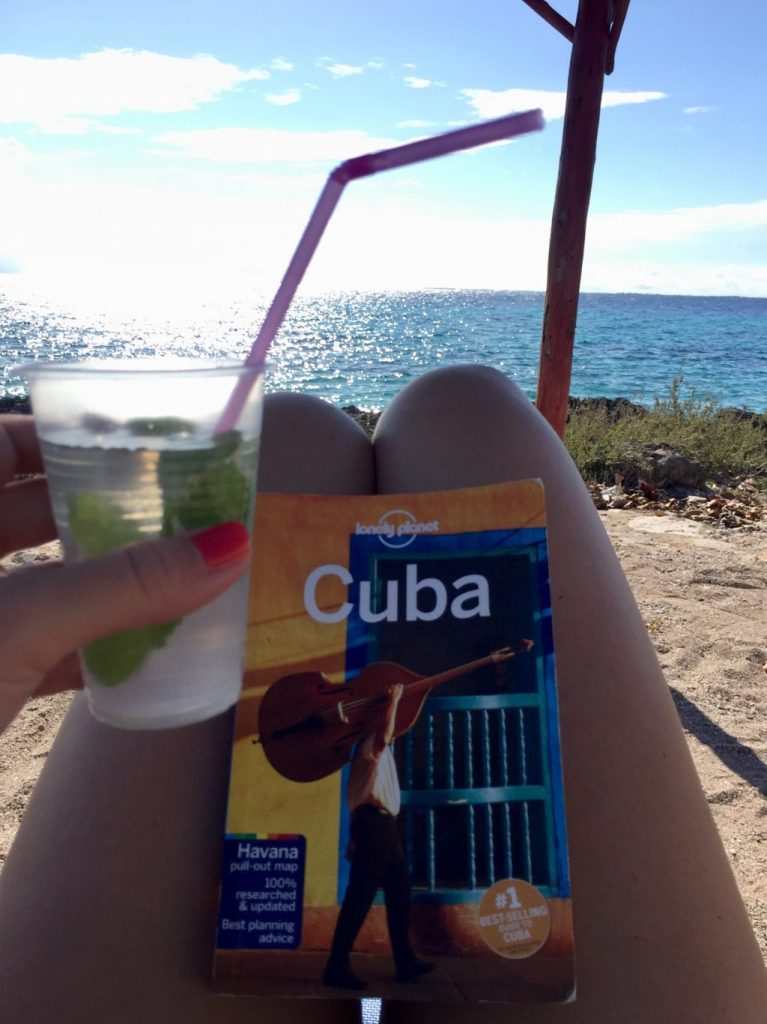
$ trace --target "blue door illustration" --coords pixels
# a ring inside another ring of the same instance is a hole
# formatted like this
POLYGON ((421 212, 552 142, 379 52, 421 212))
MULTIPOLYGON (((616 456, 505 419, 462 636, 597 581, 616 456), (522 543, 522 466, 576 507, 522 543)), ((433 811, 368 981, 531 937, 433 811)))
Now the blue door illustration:
POLYGON ((456 619, 447 613, 438 619, 365 623, 353 617, 349 624, 350 674, 375 661, 392 661, 424 676, 444 672, 529 637, 534 644, 532 651, 455 678, 431 692, 414 726, 396 741, 395 753, 402 790, 403 837, 412 879, 414 903, 453 904, 478 902, 486 888, 502 878, 521 878, 536 886, 545 896, 567 897, 569 892, 545 531, 530 529, 419 537, 403 551, 386 550, 372 538, 353 538, 350 568, 355 580, 369 579, 383 601, 392 580, 404 588, 407 566, 415 566, 419 578, 439 579, 448 591, 455 579, 478 573, 487 578, 491 602, 488 615, 456 619))

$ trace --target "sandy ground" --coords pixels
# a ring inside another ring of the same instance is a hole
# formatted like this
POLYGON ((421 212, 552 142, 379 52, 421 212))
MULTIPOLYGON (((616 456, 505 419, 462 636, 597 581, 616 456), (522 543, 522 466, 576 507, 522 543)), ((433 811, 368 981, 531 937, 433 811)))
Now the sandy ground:
POLYGON ((729 530, 671 516, 639 515, 632 511, 612 510, 600 513, 636 597, 676 703, 695 764, 764 957, 767 961, 767 699, 767 522, 752 530, 729 530))
MULTIPOLYGON (((767 955, 767 668, 767 521, 752 530, 730 530, 665 515, 611 509, 600 514, 632 586, 674 696, 693 757, 766 961, 767 955)), ((63 696, 33 700, 0 740, 0 865, 4 859, 69 699, 63 696)))

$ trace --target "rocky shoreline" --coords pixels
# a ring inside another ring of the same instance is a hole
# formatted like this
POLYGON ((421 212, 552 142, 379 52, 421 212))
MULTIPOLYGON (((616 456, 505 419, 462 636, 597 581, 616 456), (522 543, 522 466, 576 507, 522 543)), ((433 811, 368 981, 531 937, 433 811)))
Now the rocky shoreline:
MULTIPOLYGON (((714 485, 707 481, 705 468, 694 460, 663 443, 639 445, 627 453, 624 462, 615 468, 614 479, 587 484, 597 509, 635 509, 660 515, 667 514, 729 528, 753 529, 767 515, 767 496, 762 478, 751 476, 714 485)), ((647 409, 624 398, 571 398, 569 402, 571 411, 581 408, 605 410, 609 421, 626 416, 647 414, 647 409)), ((377 411, 348 406, 343 409, 371 435, 381 413, 377 411)), ((0 413, 31 413, 28 396, 0 396, 0 413)), ((723 409, 720 413, 745 418, 758 418, 762 415, 745 410, 723 409)))
MULTIPOLYGON (((732 480, 721 486, 708 482, 705 468, 693 459, 663 443, 639 445, 626 452, 625 460, 615 468, 614 479, 586 485, 598 510, 634 509, 661 515, 667 514, 729 528, 753 529, 767 515, 767 495, 763 488, 764 482, 755 476, 732 480)), ((647 414, 648 410, 624 398, 598 398, 578 399, 570 397, 570 410, 581 407, 605 410, 609 419, 617 419, 623 416, 647 414)), ((348 406, 343 409, 371 435, 380 415, 377 411, 348 406)), ((746 410, 734 410, 745 417, 759 416, 746 410)))

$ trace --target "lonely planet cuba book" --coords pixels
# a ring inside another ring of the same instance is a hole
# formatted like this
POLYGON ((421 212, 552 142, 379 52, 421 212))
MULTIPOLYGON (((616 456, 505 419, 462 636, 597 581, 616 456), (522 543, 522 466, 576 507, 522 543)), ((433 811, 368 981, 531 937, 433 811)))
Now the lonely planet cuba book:
POLYGON ((574 950, 550 603, 544 492, 535 480, 435 493, 366 496, 262 495, 258 496, 244 687, 236 713, 214 961, 214 985, 221 992, 311 998, 373 997, 443 1001, 567 1001, 574 996, 574 950))

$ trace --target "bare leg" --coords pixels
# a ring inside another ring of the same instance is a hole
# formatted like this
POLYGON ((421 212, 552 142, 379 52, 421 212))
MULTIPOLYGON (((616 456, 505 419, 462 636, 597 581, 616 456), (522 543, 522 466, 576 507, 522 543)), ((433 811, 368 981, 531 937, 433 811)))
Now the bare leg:
MULTIPOLYGON (((573 882, 578 992, 574 1005, 513 1009, 482 1006, 482 1021, 562 1021, 595 1024, 675 1024, 681 1020, 707 1024, 763 1022, 767 1003, 767 976, 690 758, 678 718, 636 605, 595 510, 566 451, 524 395, 496 371, 467 367, 433 371, 405 389, 383 416, 375 437, 378 490, 383 493, 450 488, 532 477, 542 477, 546 488, 550 542, 550 562, 573 882)), ((386 1021, 470 1021, 477 1011, 421 1004, 390 1005, 386 1021)))
MULTIPOLYGON (((647 636, 612 550, 568 457, 527 401, 497 373, 469 368, 431 373, 406 390, 384 417, 376 441, 379 490, 389 492, 460 486, 535 475, 546 481, 551 531, 551 558, 579 959, 579 998, 571 1007, 525 1007, 523 1019, 604 1022, 727 1021, 748 1024, 761 1020, 767 996, 763 967, 686 750, 686 746, 647 636)), ((44 1023, 106 1019, 119 1022, 305 1020, 307 1007, 212 997, 205 984, 215 911, 215 883, 224 804, 228 719, 157 735, 132 735, 100 727, 76 706, 61 731, 0 882, 0 967, 3 1019, 44 1023)), ((262 466, 263 489, 365 494, 373 485, 368 442, 348 420, 310 399, 282 395, 270 402, 262 466)), ((460 1008, 391 1006, 390 1018, 464 1020, 460 1008)), ((356 1006, 315 1005, 312 1024, 356 1015, 356 1006)), ((514 1011, 482 1007, 488 1021, 513 1019, 514 1011)))
MULTIPOLYGON (((218 866, 226 792, 231 715, 225 715, 204 724, 158 733, 129 733, 98 725, 77 699, 59 733, 0 880, 0 1018, 3 1022, 146 1024, 266 1021, 270 1024, 307 1019, 307 1004, 224 998, 212 993, 207 984, 214 936, 218 866)), ((261 466, 261 489, 334 493, 370 491, 373 484, 372 451, 367 437, 347 416, 316 400, 287 395, 268 398, 261 466)), ((312 1009, 312 1024, 357 1020, 357 1004, 328 1002, 312 1009)))

